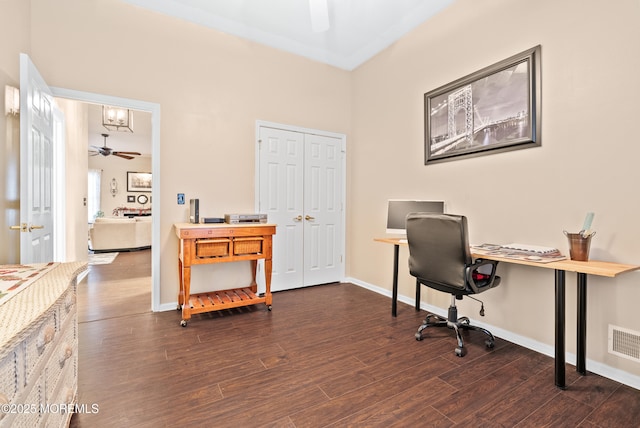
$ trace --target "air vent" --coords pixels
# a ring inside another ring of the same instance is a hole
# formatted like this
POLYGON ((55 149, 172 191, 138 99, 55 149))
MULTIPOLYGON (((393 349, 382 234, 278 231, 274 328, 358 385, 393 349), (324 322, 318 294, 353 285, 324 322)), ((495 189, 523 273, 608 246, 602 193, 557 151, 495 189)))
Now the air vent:
POLYGON ((617 326, 609 325, 608 336, 608 352, 615 355, 638 362, 640 362, 640 332, 635 331, 617 326))

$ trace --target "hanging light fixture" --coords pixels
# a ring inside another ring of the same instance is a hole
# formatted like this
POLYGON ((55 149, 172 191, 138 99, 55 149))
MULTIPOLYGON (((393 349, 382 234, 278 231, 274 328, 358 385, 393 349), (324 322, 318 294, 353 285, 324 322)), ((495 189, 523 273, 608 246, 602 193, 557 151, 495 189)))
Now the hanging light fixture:
POLYGON ((128 109, 108 106, 102 106, 102 123, 105 128, 111 131, 120 131, 133 133, 133 111, 128 109))

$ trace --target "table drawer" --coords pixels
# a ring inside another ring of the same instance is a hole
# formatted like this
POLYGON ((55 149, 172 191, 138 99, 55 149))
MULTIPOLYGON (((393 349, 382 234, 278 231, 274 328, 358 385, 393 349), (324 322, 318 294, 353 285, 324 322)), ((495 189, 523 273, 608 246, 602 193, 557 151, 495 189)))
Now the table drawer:
POLYGON ((238 255, 257 254, 262 253, 263 243, 264 239, 261 237, 248 237, 244 238, 240 237, 233 239, 233 251, 234 255, 238 255))
POLYGON ((195 241, 196 253, 196 257, 223 257, 229 255, 230 239, 224 238, 216 238, 214 239, 199 239, 195 241))

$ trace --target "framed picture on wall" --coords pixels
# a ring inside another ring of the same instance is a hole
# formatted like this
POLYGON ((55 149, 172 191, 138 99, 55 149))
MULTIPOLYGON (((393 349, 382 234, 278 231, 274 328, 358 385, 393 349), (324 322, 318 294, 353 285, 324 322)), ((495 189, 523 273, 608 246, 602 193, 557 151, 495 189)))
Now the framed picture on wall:
POLYGON ((425 134, 425 164, 447 161, 537 146, 541 145, 540 62, 541 46, 532 48, 424 94, 425 134))
POLYGON ((135 196, 133 195, 128 195, 127 198, 127 202, 130 203, 135 202, 135 196))
POLYGON ((152 192, 152 174, 147 172, 127 172, 127 192, 152 192))

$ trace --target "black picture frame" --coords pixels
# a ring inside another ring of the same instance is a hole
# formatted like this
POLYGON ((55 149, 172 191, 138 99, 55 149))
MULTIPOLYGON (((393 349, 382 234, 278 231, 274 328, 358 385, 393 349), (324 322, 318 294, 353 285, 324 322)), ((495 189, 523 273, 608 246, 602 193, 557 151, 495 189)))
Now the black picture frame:
POLYGON ((541 146, 541 46, 539 45, 424 94, 425 148, 425 164, 429 164, 533 147, 541 146))
POLYGON ((152 174, 149 172, 127 172, 127 192, 152 192, 152 174))
POLYGON ((127 195, 127 202, 130 203, 134 203, 136 199, 135 200, 135 195, 127 195))

